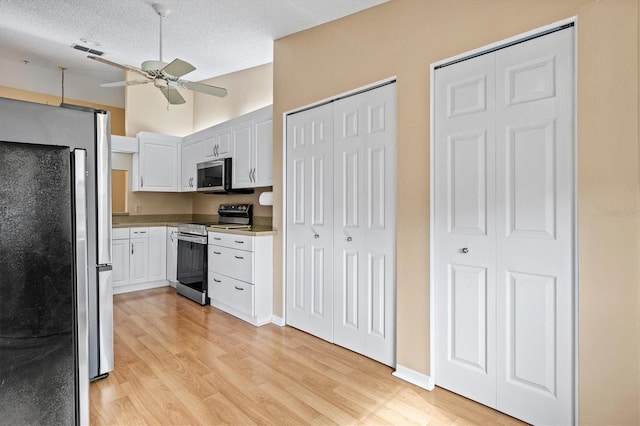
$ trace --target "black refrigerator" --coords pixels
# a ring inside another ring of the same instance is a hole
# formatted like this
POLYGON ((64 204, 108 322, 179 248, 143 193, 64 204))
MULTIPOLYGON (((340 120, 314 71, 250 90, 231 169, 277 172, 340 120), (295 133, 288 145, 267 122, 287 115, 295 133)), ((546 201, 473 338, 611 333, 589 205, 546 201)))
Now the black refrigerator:
POLYGON ((110 141, 109 114, 103 111, 69 106, 55 107, 0 98, 0 244, 0 425, 43 424, 89 424, 89 381, 106 376, 113 368, 113 353, 111 265, 110 141))

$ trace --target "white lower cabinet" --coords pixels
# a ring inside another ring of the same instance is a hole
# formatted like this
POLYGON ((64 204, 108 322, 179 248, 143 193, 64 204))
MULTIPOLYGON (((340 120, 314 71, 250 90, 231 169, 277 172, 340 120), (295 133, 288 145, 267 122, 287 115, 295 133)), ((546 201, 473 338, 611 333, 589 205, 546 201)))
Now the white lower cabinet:
POLYGON ((167 228, 163 226, 161 227, 153 227, 149 228, 149 250, 148 254, 149 272, 149 276, 148 274, 149 281, 157 281, 166 279, 166 247, 166 236, 167 228))
POLYGON ((272 282, 272 236, 249 236, 226 233, 210 232, 208 239, 208 294, 211 300, 211 305, 257 326, 271 322, 273 289, 272 282))
POLYGON ((112 250, 113 254, 113 260, 114 294, 122 293, 164 286, 168 285, 166 267, 167 263, 166 256, 167 252, 166 239, 167 230, 165 226, 159 227, 145 227, 117 228, 113 230, 112 250))
POLYGON ((149 251, 148 228, 132 228, 130 231, 130 246, 131 248, 130 263, 129 284, 137 284, 147 282, 149 274, 149 264, 148 259, 149 251))
POLYGON ((127 285, 129 284, 130 255, 129 254, 129 228, 118 228, 113 230, 112 239, 112 283, 114 288, 127 285))
POLYGON ((171 283, 177 283, 177 254, 178 248, 177 231, 177 227, 167 227, 166 244, 166 279, 171 283))

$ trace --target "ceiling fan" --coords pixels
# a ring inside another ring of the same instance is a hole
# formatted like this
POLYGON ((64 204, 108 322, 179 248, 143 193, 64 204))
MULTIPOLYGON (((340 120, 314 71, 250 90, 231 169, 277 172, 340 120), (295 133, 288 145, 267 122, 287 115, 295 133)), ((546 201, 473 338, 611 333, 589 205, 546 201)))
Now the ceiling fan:
POLYGON ((167 16, 170 11, 164 5, 158 4, 151 5, 155 11, 160 17, 160 29, 159 60, 149 60, 142 63, 140 68, 136 68, 128 65, 119 64, 96 56, 88 56, 88 58, 119 68, 139 74, 145 79, 143 80, 122 81, 118 82, 101 84, 101 87, 118 87, 151 83, 161 91, 166 98, 169 104, 184 104, 185 100, 177 89, 179 87, 202 93, 220 97, 225 97, 227 94, 227 90, 223 88, 196 82, 179 79, 197 68, 187 62, 180 59, 175 59, 168 64, 162 61, 162 24, 163 18, 167 16))

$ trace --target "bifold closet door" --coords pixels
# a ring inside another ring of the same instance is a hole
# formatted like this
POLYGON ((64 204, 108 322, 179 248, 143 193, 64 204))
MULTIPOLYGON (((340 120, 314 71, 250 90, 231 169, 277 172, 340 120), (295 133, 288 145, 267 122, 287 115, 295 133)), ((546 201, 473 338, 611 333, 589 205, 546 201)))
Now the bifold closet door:
POLYGON ((391 366, 395 366, 395 260, 396 160, 396 84, 391 84, 334 102, 334 309, 334 343, 345 347, 391 366))
POLYGON ((496 293, 495 248, 495 104, 495 59, 493 54, 487 54, 436 71, 435 188, 436 327, 436 384, 492 407, 496 406, 496 293))
POLYGON ((332 103, 287 116, 287 132, 286 185, 287 197, 286 216, 287 226, 286 249, 286 323, 328 341, 333 342, 333 232, 333 108, 332 103))
POLYGON ((574 30, 570 27, 436 70, 435 75, 435 213, 434 243, 436 344, 436 384, 533 424, 571 424, 574 420, 574 220, 575 180, 574 109, 574 30))

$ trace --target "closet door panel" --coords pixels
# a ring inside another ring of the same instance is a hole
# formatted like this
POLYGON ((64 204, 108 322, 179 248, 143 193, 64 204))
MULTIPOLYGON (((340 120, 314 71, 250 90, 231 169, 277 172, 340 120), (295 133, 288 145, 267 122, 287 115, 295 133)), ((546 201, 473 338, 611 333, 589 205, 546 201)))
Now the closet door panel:
POLYGON ((495 101, 493 94, 495 90, 494 56, 490 54, 471 59, 437 70, 435 76, 435 194, 435 246, 434 261, 435 275, 436 361, 436 384, 492 407, 496 407, 495 240, 495 101))
POLYGON ((287 324, 329 341, 333 341, 333 190, 333 117, 331 104, 287 116, 287 202, 286 213, 287 227, 286 250, 286 288, 287 324))
POLYGON ((335 229, 334 247, 335 253, 334 271, 336 290, 334 296, 336 312, 334 327, 335 343, 346 347, 389 365, 395 365, 395 220, 396 128, 395 85, 389 85, 334 102, 334 120, 336 124, 334 156, 336 170, 335 217, 334 223, 335 229))
POLYGON ((499 193, 497 205, 497 285, 498 409, 531 423, 542 424, 573 424, 574 294, 574 142, 573 106, 574 96, 574 29, 568 28, 496 52, 496 106, 497 186, 499 193))

